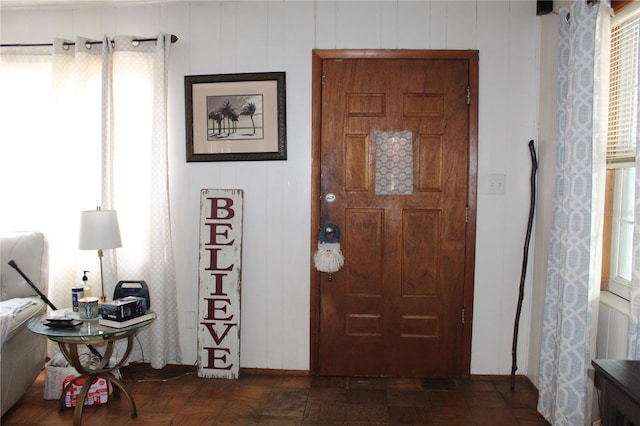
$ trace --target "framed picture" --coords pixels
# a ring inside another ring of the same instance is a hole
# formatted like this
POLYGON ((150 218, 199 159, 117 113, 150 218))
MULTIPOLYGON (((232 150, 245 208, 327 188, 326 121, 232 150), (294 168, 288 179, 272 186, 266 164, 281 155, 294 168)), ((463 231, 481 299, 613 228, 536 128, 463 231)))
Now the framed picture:
POLYGON ((284 72, 272 72, 268 73, 251 73, 185 76, 186 156, 188 162, 276 160, 286 160, 286 84, 284 72))

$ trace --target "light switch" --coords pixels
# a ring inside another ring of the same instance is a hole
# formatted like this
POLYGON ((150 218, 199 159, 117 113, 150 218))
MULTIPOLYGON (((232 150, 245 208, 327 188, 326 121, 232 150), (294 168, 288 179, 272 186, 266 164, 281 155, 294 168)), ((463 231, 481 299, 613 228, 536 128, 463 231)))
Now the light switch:
POLYGON ((489 189, 488 193, 495 195, 501 195, 505 194, 506 190, 506 174, 489 174, 489 189))

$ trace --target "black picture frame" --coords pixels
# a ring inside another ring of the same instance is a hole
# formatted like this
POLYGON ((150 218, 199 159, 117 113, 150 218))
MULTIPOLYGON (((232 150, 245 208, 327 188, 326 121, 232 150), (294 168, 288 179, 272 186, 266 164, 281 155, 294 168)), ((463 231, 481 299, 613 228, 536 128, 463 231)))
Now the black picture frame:
POLYGON ((286 115, 286 79, 285 72, 267 72, 265 73, 247 73, 185 76, 186 162, 241 161, 287 160, 286 115))

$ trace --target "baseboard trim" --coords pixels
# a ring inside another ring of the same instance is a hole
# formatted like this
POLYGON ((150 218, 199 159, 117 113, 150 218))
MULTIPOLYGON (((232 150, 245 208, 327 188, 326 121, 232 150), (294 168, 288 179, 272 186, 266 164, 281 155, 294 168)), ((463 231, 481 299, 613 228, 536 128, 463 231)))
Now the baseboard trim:
POLYGON ((275 369, 253 368, 240 368, 240 374, 255 375, 269 375, 292 376, 309 376, 311 375, 310 371, 306 370, 293 370, 275 369))
MULTIPOLYGON (((307 370, 293 370, 277 369, 255 368, 240 368, 240 374, 253 375, 270 375, 293 376, 309 376, 312 374, 307 370)), ((186 370, 190 370, 197 371, 197 364, 166 364, 161 370, 167 372, 182 372, 186 370)), ((148 362, 135 362, 127 364, 127 368, 139 369, 146 368, 151 368, 148 362)))

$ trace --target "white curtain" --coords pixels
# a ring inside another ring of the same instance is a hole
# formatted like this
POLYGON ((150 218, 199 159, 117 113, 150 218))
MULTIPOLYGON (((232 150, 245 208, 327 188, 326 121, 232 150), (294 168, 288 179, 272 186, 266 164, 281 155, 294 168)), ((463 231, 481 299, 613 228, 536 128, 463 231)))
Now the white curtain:
POLYGON ((157 312, 157 319, 150 328, 142 332, 129 361, 149 361, 154 368, 180 362, 174 261, 170 225, 166 121, 167 107, 167 77, 170 35, 159 34, 156 41, 140 41, 128 36, 105 37, 99 44, 79 37, 73 45, 56 39, 48 56, 42 52, 2 52, 0 67, 0 89, 9 94, 0 101, 4 129, 0 132, 0 182, 12 182, 12 188, 0 192, 4 206, 11 206, 8 213, 3 206, 0 226, 3 230, 42 229, 51 243, 49 297, 57 307, 70 306, 70 288, 81 283, 82 270, 88 270, 94 293, 100 294, 100 270, 96 252, 79 251, 77 247, 80 211, 101 208, 118 210, 123 247, 104 251, 104 276, 105 294, 110 297, 118 280, 144 280, 150 288, 152 309, 157 312), (23 73, 32 68, 38 68, 37 82, 21 80, 23 73), (36 84, 39 90, 32 93, 23 85, 36 84))
POLYGON ((597 312, 597 295, 599 291, 602 212, 602 198, 597 195, 604 181, 603 131, 606 124, 606 116, 600 116, 599 103, 601 91, 599 77, 602 19, 609 7, 604 2, 589 4, 583 0, 570 2, 570 7, 560 9, 558 91, 558 130, 556 172, 552 232, 548 264, 543 331, 540 365, 538 409, 552 425, 589 425, 593 384, 590 378, 597 312))

